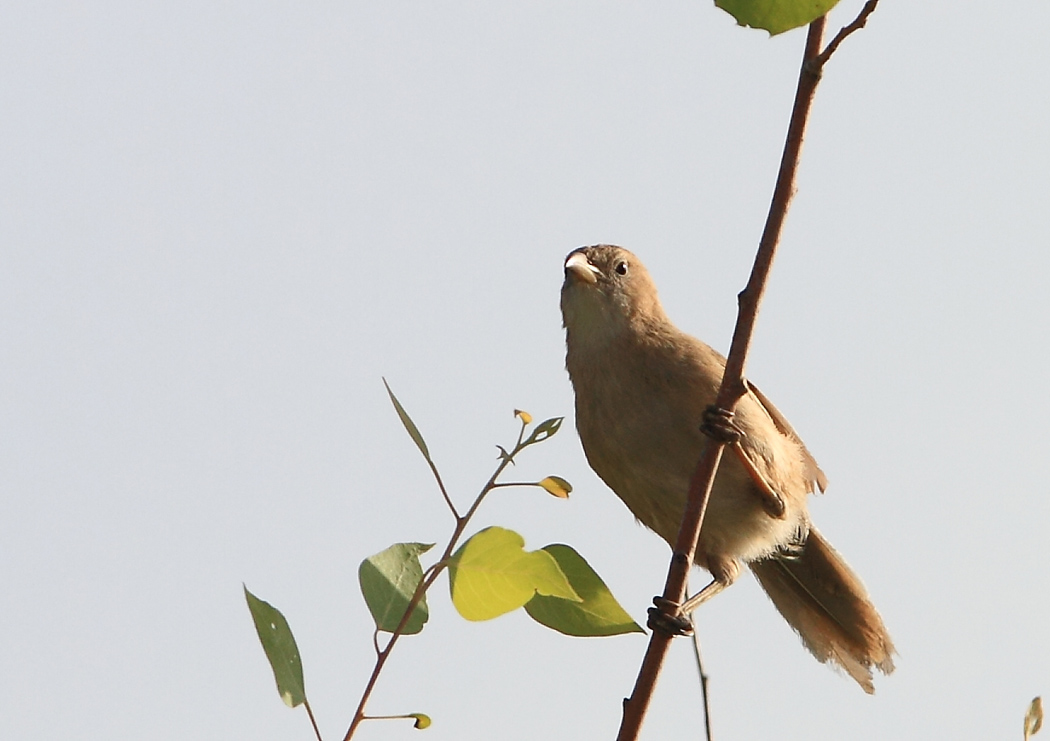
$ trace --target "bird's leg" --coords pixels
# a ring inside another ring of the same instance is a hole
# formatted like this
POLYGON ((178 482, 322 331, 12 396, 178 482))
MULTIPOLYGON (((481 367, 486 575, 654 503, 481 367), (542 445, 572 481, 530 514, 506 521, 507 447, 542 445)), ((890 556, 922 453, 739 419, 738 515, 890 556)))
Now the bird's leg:
POLYGON ((689 598, 682 605, 659 596, 653 599, 655 607, 649 608, 648 628, 658 630, 672 636, 693 634, 693 627, 690 615, 695 609, 728 587, 735 579, 738 568, 718 569, 719 576, 717 576, 697 594, 689 598))
POLYGON ((733 450, 756 486, 756 491, 765 510, 772 516, 778 519, 783 519, 786 515, 786 507, 782 496, 776 492, 755 465, 741 443, 738 441, 730 445, 733 450))
POLYGON ((680 606, 679 611, 680 615, 684 616, 688 615, 702 604, 718 594, 730 585, 722 582, 717 579, 714 579, 698 593, 688 599, 680 606))
POLYGON ((712 574, 713 580, 699 592, 685 601, 678 610, 678 616, 687 616, 698 607, 718 594, 733 583, 739 574, 741 566, 739 562, 734 559, 708 554, 706 567, 712 574))
POLYGON ((733 412, 714 406, 710 406, 705 409, 700 430, 709 437, 728 446, 733 450, 757 488, 757 493, 764 508, 772 516, 778 519, 784 518, 786 514, 786 505, 780 494, 775 491, 748 455, 742 444, 745 434, 742 428, 733 421, 733 412))

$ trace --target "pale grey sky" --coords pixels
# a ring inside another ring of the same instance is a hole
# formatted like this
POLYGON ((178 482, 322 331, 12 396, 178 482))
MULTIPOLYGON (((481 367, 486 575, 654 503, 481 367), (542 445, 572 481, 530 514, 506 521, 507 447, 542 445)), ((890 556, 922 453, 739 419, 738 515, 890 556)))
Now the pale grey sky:
MULTIPOLYGON (((516 431, 513 407, 544 417, 573 414, 557 305, 563 255, 580 244, 619 242, 646 261, 676 322, 725 351, 772 187, 804 35, 745 31, 707 2, 7 3, 0 28, 0 738, 311 739, 305 713, 281 705, 242 597, 241 581, 288 616, 303 654, 308 692, 326 739, 341 739, 372 663, 371 621, 355 582, 359 560, 395 542, 443 540, 451 522, 425 466, 394 414, 380 380, 385 375, 425 436, 456 500, 468 502, 516 431)), ((812 504, 815 522, 864 578, 897 643, 899 669, 871 696, 811 658, 748 576, 700 613, 719 739, 1017 738, 1030 697, 1050 691, 1050 486, 1047 482, 1050 273, 1050 10, 1046 5, 884 1, 868 25, 838 51, 818 92, 795 201, 758 329, 749 374, 792 420, 830 477, 831 489, 812 504)), ((427 739, 612 738, 646 643, 642 636, 569 640, 518 614, 470 625, 452 611, 444 580, 432 594, 428 629, 399 645, 369 710, 431 714, 427 739)), ((668 554, 588 469, 570 423, 556 437, 526 454, 514 476, 562 475, 577 487, 568 502, 527 490, 498 492, 477 520, 519 530, 530 548, 566 541, 583 553, 639 622, 664 580, 668 554)), ((643 738, 699 738, 700 706, 688 643, 675 644, 643 738)), ((375 724, 360 739, 416 738, 408 725, 375 724)), ((857 1, 832 16, 835 30, 855 15, 857 1)))

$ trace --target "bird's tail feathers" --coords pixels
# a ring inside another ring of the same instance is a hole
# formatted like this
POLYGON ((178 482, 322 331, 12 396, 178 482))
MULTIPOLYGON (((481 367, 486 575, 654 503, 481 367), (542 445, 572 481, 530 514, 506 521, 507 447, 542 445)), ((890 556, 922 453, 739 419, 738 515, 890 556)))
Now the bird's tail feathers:
POLYGON ((811 528, 802 552, 791 559, 769 558, 749 564, 760 584, 785 619, 799 635, 807 648, 822 664, 831 660, 857 681, 866 692, 873 694, 872 667, 886 674, 892 673, 894 648, 888 632, 862 584, 846 563, 816 529, 811 528))

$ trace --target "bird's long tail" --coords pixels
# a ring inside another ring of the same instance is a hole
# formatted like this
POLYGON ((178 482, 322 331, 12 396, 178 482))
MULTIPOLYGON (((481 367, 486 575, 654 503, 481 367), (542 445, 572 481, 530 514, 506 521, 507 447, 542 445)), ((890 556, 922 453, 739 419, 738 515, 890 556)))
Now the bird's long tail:
POLYGON ((832 661, 854 678, 867 693, 873 693, 872 668, 877 668, 886 675, 892 672, 894 647, 882 620, 859 579, 834 549, 816 530, 811 528, 802 553, 794 558, 770 558, 748 564, 756 577, 781 614, 799 635, 806 646, 821 663, 832 661))

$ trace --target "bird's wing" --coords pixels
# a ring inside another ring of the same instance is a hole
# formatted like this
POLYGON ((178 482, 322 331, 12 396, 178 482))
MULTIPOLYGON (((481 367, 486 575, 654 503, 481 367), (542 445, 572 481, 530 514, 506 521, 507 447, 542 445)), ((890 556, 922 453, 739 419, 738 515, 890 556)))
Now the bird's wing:
POLYGON ((828 481, 824 473, 797 433, 784 416, 760 390, 750 381, 745 380, 745 384, 749 391, 766 411, 780 432, 796 442, 802 451, 807 470, 807 476, 814 482, 822 493, 826 490, 828 481))

